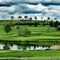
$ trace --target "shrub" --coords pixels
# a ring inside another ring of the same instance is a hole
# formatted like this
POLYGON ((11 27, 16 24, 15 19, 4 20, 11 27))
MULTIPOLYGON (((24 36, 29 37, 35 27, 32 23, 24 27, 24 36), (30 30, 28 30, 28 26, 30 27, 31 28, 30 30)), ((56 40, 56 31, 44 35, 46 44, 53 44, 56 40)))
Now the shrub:
POLYGON ((11 27, 10 24, 6 24, 4 28, 4 31, 7 33, 11 31, 11 27))
POLYGON ((27 36, 31 34, 31 30, 30 32, 27 28, 22 29, 21 27, 18 31, 18 34, 21 36, 27 36))
POLYGON ((17 27, 18 30, 20 27, 17 27))
POLYGON ((58 26, 57 29, 58 30, 60 31, 60 26, 58 26))

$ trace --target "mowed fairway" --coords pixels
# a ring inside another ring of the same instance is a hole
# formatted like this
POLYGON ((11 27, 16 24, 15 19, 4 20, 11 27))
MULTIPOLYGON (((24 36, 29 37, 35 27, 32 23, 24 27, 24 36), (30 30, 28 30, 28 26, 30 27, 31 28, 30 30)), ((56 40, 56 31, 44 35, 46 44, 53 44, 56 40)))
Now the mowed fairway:
POLYGON ((17 26, 12 27, 12 31, 8 33, 5 32, 4 29, 3 25, 0 25, 0 40, 10 40, 23 41, 34 41, 39 40, 37 41, 44 40, 60 40, 60 31, 57 31, 56 28, 54 28, 47 26, 36 26, 38 27, 30 26, 18 26, 21 28, 27 28, 31 31, 31 35, 27 36, 28 37, 20 36, 18 35, 18 31, 17 26))
POLYGON ((45 58, 60 58, 60 51, 58 50, 53 50, 41 51, 14 51, 4 50, 6 51, 2 50, 0 52, 0 57, 32 57, 45 58), (32 54, 32 52, 33 52, 33 53, 32 54))
MULTIPOLYGON (((38 27, 32 26, 25 25, 27 26, 23 25, 24 26, 20 25, 15 25, 11 27, 13 29, 8 33, 7 34, 4 30, 4 24, 1 24, 0 27, 0 41, 1 41, 8 44, 9 44, 11 41, 13 45, 14 43, 21 44, 19 43, 24 44, 28 44, 26 45, 30 44, 37 45, 46 46, 50 47, 48 46, 59 45, 60 47, 60 30, 59 32, 56 28, 52 27, 51 27, 48 25, 44 26, 40 25, 36 26, 38 27), (18 31, 17 27, 24 28, 26 28, 31 31, 31 34, 27 36, 20 36, 18 35, 18 31)), ((0 58, 3 57, 9 57, 13 58, 11 57, 16 58, 26 58, 24 57, 29 58, 25 60, 29 60, 30 56, 31 58, 35 58, 33 59, 36 60, 34 59, 38 60, 34 57, 37 57, 39 59, 50 59, 48 58, 53 59, 60 59, 60 50, 58 49, 59 50, 55 50, 49 49, 51 50, 48 49, 46 50, 29 50, 31 51, 25 50, 21 50, 23 51, 15 50, 17 51, 13 50, 0 50, 0 58)))

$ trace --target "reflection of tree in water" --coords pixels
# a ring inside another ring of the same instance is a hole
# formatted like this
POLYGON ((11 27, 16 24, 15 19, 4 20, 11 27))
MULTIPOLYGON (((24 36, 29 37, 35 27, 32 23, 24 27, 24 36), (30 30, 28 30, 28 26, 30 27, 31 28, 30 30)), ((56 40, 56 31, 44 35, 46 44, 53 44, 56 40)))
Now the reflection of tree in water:
POLYGON ((27 49, 27 45, 22 45, 23 50, 26 50, 27 49))
POLYGON ((23 45, 17 45, 19 50, 20 49, 26 50, 27 49, 27 45, 21 44, 23 45))
POLYGON ((31 49, 31 45, 29 45, 29 49, 31 49))
POLYGON ((34 51, 36 49, 36 45, 34 45, 34 51))
POLYGON ((46 46, 42 45, 42 49, 43 48, 46 46))
POLYGON ((14 44, 10 44, 11 48, 13 45, 14 44))
POLYGON ((17 45, 18 47, 18 49, 22 49, 22 46, 21 45, 17 45))
POLYGON ((8 44, 6 43, 3 48, 5 50, 9 50, 10 48, 8 44))

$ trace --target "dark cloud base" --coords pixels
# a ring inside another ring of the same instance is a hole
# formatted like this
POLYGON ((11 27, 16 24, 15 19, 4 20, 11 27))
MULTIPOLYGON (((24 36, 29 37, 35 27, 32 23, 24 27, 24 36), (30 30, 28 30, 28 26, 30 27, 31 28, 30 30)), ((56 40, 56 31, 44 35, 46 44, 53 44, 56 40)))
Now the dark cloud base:
POLYGON ((0 3, 0 7, 6 6, 9 7, 13 5, 17 5, 19 3, 15 2, 11 2, 9 3, 0 3))
POLYGON ((41 4, 45 6, 54 5, 60 5, 60 3, 43 3, 45 2, 39 3, 40 2, 36 3, 27 3, 26 1, 26 4, 34 5, 41 4))
POLYGON ((33 2, 35 3, 31 2, 8 2, 10 3, 0 3, 0 7, 6 6, 10 7, 9 6, 20 4, 24 4, 25 3, 25 4, 36 5, 40 3, 41 4, 45 6, 54 5, 60 5, 60 3, 52 2, 46 3, 48 2, 33 2))

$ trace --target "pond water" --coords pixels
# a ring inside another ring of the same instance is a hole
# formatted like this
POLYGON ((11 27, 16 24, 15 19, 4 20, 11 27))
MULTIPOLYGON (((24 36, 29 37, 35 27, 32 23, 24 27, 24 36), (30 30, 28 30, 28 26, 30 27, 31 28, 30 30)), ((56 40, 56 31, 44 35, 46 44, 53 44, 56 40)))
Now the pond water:
POLYGON ((4 44, 0 44, 0 51, 1 49, 4 50, 45 50, 49 48, 47 47, 38 46, 34 45, 36 46, 32 45, 20 45, 12 44, 14 45, 4 44))

